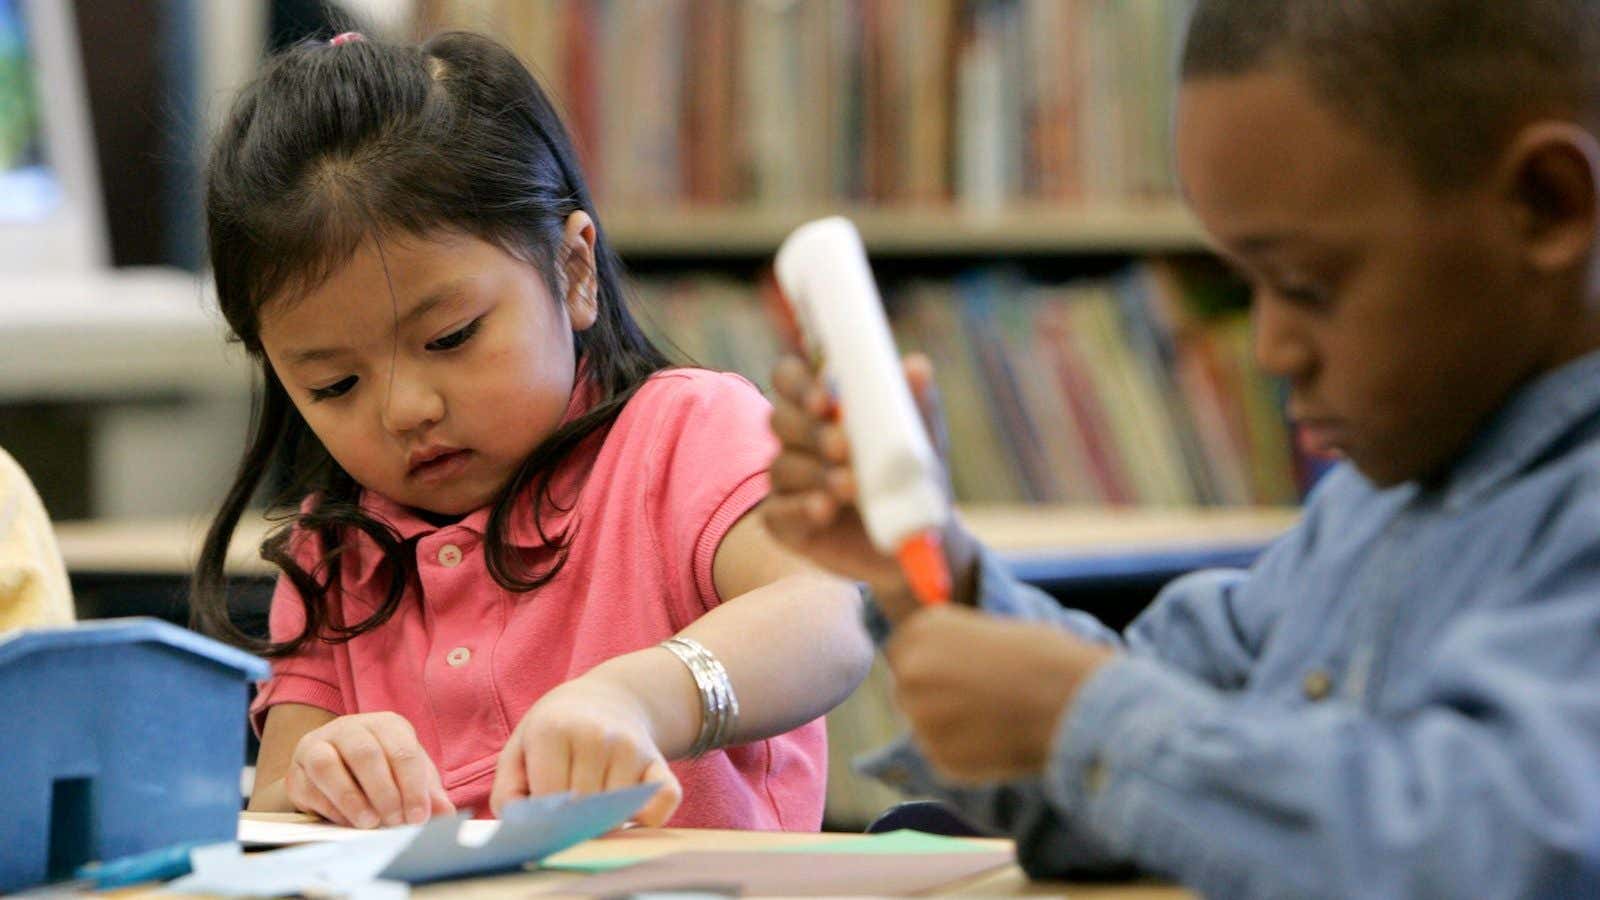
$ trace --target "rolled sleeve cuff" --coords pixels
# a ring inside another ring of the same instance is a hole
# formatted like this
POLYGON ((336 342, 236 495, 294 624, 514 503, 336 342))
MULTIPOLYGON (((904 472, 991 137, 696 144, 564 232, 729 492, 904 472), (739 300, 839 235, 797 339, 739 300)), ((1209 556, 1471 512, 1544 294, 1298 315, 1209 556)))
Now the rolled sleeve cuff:
POLYGON ((904 735, 885 747, 860 755, 853 760, 853 766, 858 773, 876 780, 902 793, 927 796, 945 794, 947 790, 935 777, 930 766, 915 747, 908 735, 904 735))
POLYGON ((1173 737, 1185 724, 1212 716, 1223 702, 1215 690, 1151 660, 1123 653, 1094 673, 1082 689, 1055 734, 1054 751, 1046 772, 1045 789, 1054 805, 1101 838, 1115 852, 1129 858, 1140 858, 1135 845, 1172 844, 1182 838, 1165 834, 1178 826, 1171 816, 1162 814, 1172 795, 1160 777, 1161 763, 1173 737))
POLYGON ((285 703, 298 703, 323 709, 336 716, 344 714, 341 694, 336 686, 310 677, 288 673, 281 673, 260 684, 259 692, 250 708, 250 722, 258 738, 263 732, 268 710, 273 706, 285 703))
MULTIPOLYGON (((1055 602, 1041 592, 1015 578, 996 554, 986 548, 979 550, 977 582, 975 599, 977 608, 987 613, 1011 618, 1032 619, 1037 617, 1029 603, 1023 597, 1024 592, 1032 592, 1044 598, 1043 602, 1053 607, 1055 602)), ((858 583, 863 599, 863 625, 876 647, 881 650, 892 632, 892 624, 875 601, 875 597, 865 582, 858 583)), ((1035 598, 1030 598, 1035 603, 1042 602, 1035 598)))

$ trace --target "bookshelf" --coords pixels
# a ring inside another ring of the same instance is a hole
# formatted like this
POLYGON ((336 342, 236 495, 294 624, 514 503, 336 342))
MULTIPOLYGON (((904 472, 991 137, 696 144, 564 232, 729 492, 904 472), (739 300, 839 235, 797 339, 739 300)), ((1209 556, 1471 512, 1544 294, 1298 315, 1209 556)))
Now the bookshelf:
MULTIPOLYGON (((777 349, 757 288, 761 268, 793 226, 825 214, 853 218, 874 261, 898 344, 933 358, 950 426, 952 480, 970 525, 1026 579, 1117 626, 1129 620, 1167 580, 1199 567, 1247 564, 1295 519, 1295 505, 1317 467, 1295 452, 1275 387, 1253 372, 1244 293, 1226 284, 1197 224, 1179 203, 1169 155, 1173 60, 1187 0, 789 0, 664 0, 646 5, 593 0, 424 0, 418 30, 458 26, 498 35, 527 60, 565 113, 611 240, 636 278, 635 305, 647 330, 695 362, 741 372, 763 386, 777 349)), ((898 797, 851 774, 851 756, 888 740, 899 728, 882 669, 831 715, 829 823, 858 827, 898 797)))
POLYGON ((769 258, 793 227, 824 215, 845 215, 854 221, 871 256, 945 256, 969 257, 1054 256, 1081 254, 1155 254, 1200 252, 1206 248, 1203 234, 1189 213, 1174 202, 1074 208, 1037 205, 984 212, 946 207, 898 208, 810 206, 798 208, 688 207, 641 211, 623 208, 606 215, 605 226, 618 252, 628 260, 769 258))

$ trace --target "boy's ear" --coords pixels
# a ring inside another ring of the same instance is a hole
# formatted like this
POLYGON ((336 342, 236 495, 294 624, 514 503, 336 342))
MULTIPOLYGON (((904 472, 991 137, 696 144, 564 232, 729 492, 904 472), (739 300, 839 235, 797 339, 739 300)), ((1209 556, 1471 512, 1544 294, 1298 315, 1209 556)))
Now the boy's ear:
POLYGON ((572 329, 576 332, 584 331, 593 326, 598 314, 598 277, 595 262, 596 227, 593 220, 586 212, 579 210, 569 215, 565 223, 562 244, 557 254, 561 270, 558 282, 562 291, 562 303, 566 308, 572 329))
POLYGON ((1587 130, 1571 122, 1539 122, 1519 133, 1503 158, 1518 219, 1518 231, 1524 246, 1524 259, 1538 272, 1551 274, 1587 266, 1594 248, 1600 211, 1600 142, 1587 130))

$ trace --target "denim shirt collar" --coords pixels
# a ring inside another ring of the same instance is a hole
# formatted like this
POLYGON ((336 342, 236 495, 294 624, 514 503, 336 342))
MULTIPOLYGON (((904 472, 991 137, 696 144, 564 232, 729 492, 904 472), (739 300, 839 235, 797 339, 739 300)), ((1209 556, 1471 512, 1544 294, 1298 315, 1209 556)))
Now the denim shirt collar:
POLYGON ((1508 480, 1520 475, 1573 431, 1600 413, 1600 352, 1592 352, 1543 375, 1513 392, 1509 400, 1491 417, 1452 468, 1442 486, 1447 504, 1460 508, 1480 500, 1508 480))

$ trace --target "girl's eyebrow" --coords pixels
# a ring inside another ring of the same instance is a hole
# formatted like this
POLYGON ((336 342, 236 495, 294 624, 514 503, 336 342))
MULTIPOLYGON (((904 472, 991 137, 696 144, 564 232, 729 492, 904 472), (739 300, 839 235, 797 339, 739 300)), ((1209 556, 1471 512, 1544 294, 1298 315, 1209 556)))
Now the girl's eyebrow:
MULTIPOLYGON (((470 277, 463 276, 449 281, 437 287, 410 308, 399 320, 399 327, 403 328, 419 320, 441 305, 458 297, 463 287, 471 281, 470 277)), ((348 352, 347 348, 337 347, 320 347, 288 352, 286 356, 290 364, 297 365, 335 358, 348 352)))
POLYGON ((471 277, 463 276, 448 281, 436 287, 428 294, 409 309, 401 318, 399 322, 400 328, 409 325, 424 317, 436 307, 459 296, 463 287, 470 283, 471 277))

